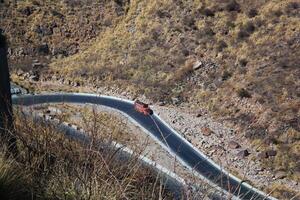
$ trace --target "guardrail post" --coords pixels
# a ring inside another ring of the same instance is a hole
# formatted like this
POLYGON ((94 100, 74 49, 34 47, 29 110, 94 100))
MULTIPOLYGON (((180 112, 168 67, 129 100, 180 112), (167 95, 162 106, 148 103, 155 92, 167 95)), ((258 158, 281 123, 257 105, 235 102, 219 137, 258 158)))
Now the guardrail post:
POLYGON ((7 48, 5 36, 4 37, 0 31, 0 135, 2 142, 7 143, 9 152, 13 154, 14 156, 17 152, 16 139, 13 133, 13 120, 12 103, 10 87, 10 79, 8 66, 7 55, 7 48))

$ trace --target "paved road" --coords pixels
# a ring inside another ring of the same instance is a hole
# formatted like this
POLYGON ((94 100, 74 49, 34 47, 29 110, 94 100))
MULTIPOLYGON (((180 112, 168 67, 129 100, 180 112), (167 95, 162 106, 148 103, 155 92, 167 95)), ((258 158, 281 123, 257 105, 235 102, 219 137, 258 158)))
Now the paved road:
POLYGON ((242 199, 255 199, 259 200, 266 199, 273 199, 275 198, 265 196, 265 194, 255 189, 249 185, 221 170, 220 167, 210 160, 184 139, 177 133, 155 114, 151 116, 146 116, 134 110, 133 102, 106 96, 100 96, 89 94, 67 94, 62 94, 29 95, 17 96, 13 96, 13 104, 27 106, 46 103, 73 103, 84 104, 86 103, 106 106, 123 112, 139 124, 144 129, 158 140, 164 147, 169 149, 174 154, 187 166, 195 170, 195 171, 215 185, 232 194, 242 199))

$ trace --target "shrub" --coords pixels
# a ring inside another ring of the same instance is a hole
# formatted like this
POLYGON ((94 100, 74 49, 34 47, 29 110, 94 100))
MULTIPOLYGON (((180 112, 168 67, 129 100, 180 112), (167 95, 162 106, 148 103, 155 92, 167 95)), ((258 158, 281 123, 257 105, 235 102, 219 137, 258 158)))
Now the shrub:
POLYGON ((208 25, 204 27, 202 31, 202 34, 205 36, 210 36, 210 37, 215 35, 215 33, 212 29, 212 27, 211 29, 208 25))
POLYGON ((290 16, 293 16, 294 15, 299 17, 300 16, 299 13, 300 3, 296 2, 292 2, 288 3, 285 9, 285 13, 290 16))
POLYGON ((164 17, 168 18, 172 17, 170 13, 167 11, 161 10, 157 10, 156 15, 160 18, 166 18, 164 17))
POLYGON ((196 23, 195 19, 191 16, 185 16, 183 19, 183 24, 190 28, 194 29, 195 31, 197 28, 198 27, 194 24, 196 23))
POLYGON ((218 42, 217 47, 217 51, 220 52, 225 48, 229 47, 228 46, 226 42, 222 40, 218 42))
POLYGON ((249 33, 244 30, 240 30, 238 33, 237 38, 238 36, 238 39, 242 40, 249 37, 251 35, 249 33))
POLYGON ((222 80, 224 81, 229 79, 232 75, 230 72, 226 71, 224 71, 222 75, 222 80))
POLYGON ((274 10, 276 11, 272 11, 272 14, 277 17, 279 17, 284 14, 283 13, 281 10, 274 10))
POLYGON ((258 13, 256 9, 251 9, 247 12, 247 16, 250 18, 254 18, 253 17, 257 16, 258 13))
POLYGON ((0 199, 18 200, 21 199, 28 200, 33 198, 31 194, 31 193, 28 182, 25 180, 27 179, 26 175, 21 168, 17 167, 16 163, 12 160, 5 158, 1 153, 0 155, 0 199))
POLYGON ((249 33, 253 33, 255 31, 255 27, 253 23, 254 22, 247 22, 244 26, 245 31, 247 31, 249 33))
POLYGON ((193 72, 193 68, 194 60, 192 59, 188 59, 190 60, 187 60, 183 66, 176 70, 176 71, 174 75, 174 80, 177 81, 182 80, 188 75, 193 72))
POLYGON ((238 66, 241 67, 247 67, 245 66, 249 63, 248 62, 245 58, 241 58, 243 59, 238 60, 238 66))
POLYGON ((234 0, 230 1, 226 6, 225 9, 230 12, 234 11, 239 12, 240 12, 241 8, 240 10, 240 5, 234 0))
POLYGON ((240 98, 251 98, 251 95, 246 89, 242 88, 238 90, 237 93, 240 98))
POLYGON ((211 9, 207 8, 201 10, 201 14, 202 14, 208 17, 214 17, 215 15, 215 14, 211 9))
POLYGON ((238 33, 238 39, 244 39, 248 37, 255 31, 255 27, 253 23, 254 22, 248 22, 244 25, 240 26, 240 29, 238 33))
POLYGON ((3 160, 0 153, 0 199, 25 199, 52 199, 88 199, 90 200, 102 198, 107 199, 158 199, 161 194, 164 199, 173 199, 160 180, 159 175, 155 173, 152 169, 142 165, 138 160, 138 158, 143 149, 135 148, 135 154, 128 158, 120 155, 118 148, 105 148, 104 145, 111 145, 109 136, 114 134, 119 131, 124 132, 117 126, 108 127, 98 123, 103 123, 101 117, 94 116, 95 119, 88 121, 86 129, 93 142, 88 145, 64 136, 51 125, 43 122, 37 123, 19 113, 18 114, 15 123, 15 127, 18 140, 18 147, 20 151, 17 161, 3 160), (107 136, 103 137, 103 133, 107 136), (99 149, 99 144, 102 145, 99 149))
POLYGON ((300 7, 300 3, 298 2, 290 2, 289 4, 288 2, 287 8, 294 9, 299 9, 300 7))

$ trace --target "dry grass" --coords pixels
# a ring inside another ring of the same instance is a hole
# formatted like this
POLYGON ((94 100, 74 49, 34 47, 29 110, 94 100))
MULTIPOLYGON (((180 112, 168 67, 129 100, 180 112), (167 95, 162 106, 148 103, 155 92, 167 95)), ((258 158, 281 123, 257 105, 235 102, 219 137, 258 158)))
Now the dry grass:
POLYGON ((24 172, 21 167, 17 162, 12 159, 7 159, 2 153, 4 152, 1 152, 0 159, 0 198, 3 199, 17 200, 22 199, 31 199, 31 189, 29 185, 28 178, 28 174, 24 173, 24 172))
MULTIPOLYGON (((139 152, 130 158, 122 159, 118 155, 118 151, 105 149, 99 147, 100 134, 98 134, 91 144, 85 145, 67 138, 62 134, 58 132, 51 125, 43 123, 39 124, 21 115, 16 120, 15 125, 20 153, 16 161, 7 159, 1 156, 0 179, 1 187, 1 199, 29 199, 33 198, 40 199, 139 199, 156 199, 160 198, 168 199, 172 199, 171 193, 166 190, 161 178, 152 170, 143 166, 138 161, 139 152)), ((104 132, 108 130, 100 130, 104 132)))
POLYGON ((268 189, 268 191, 273 192, 271 193, 275 195, 273 196, 277 196, 281 198, 282 199, 292 200, 296 200, 299 199, 300 195, 300 193, 298 192, 293 191, 286 187, 282 185, 278 184, 272 184, 268 189))

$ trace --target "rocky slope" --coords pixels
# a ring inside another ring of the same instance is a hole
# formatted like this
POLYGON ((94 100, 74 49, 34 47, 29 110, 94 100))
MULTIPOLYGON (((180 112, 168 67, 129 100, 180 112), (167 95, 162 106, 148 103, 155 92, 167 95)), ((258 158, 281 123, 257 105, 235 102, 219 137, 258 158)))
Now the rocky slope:
POLYGON ((95 0, 83 1, 48 1, 31 0, 27 1, 6 1, 0 4, 0 27, 10 39, 10 60, 14 69, 21 68, 26 72, 15 70, 18 75, 26 80, 56 80, 74 86, 90 84, 95 87, 104 85, 117 87, 124 91, 140 97, 144 95, 156 102, 178 105, 182 104, 193 109, 204 107, 216 118, 236 130, 237 137, 243 137, 264 156, 269 149, 276 151, 276 155, 270 159, 265 158, 256 160, 270 169, 272 173, 283 173, 288 178, 299 182, 300 174, 300 81, 299 57, 300 53, 300 3, 295 0, 216 0, 212 1, 204 0, 167 0, 161 1, 131 0, 99 1, 95 0))

